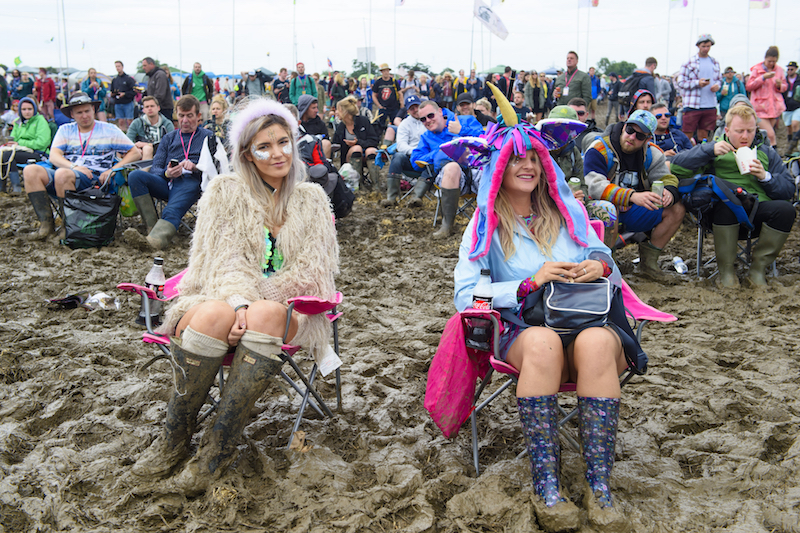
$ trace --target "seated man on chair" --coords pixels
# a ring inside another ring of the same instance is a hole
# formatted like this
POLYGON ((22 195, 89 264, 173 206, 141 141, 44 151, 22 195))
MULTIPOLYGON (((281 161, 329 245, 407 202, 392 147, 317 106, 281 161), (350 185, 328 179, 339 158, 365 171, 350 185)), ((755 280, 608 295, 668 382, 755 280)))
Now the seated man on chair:
MULTIPOLYGON (((449 109, 441 109, 433 100, 426 100, 419 105, 418 116, 427 130, 421 137, 419 143, 412 153, 411 159, 414 170, 421 171, 418 161, 433 165, 433 173, 436 185, 441 189, 442 214, 443 220, 441 228, 432 235, 434 239, 444 238, 454 233, 454 222, 460 196, 477 191, 479 174, 473 174, 471 167, 463 166, 447 157, 439 148, 443 144, 459 137, 470 136, 480 136, 483 132, 483 128, 474 116, 464 115, 457 118, 449 109)), ((409 207, 417 207, 421 205, 423 197, 429 184, 425 183, 421 186, 415 189, 415 198, 409 203, 409 207)))
MULTIPOLYGON (((86 93, 76 92, 71 97, 68 105, 60 108, 64 114, 75 121, 65 124, 59 128, 51 146, 49 161, 54 168, 49 169, 36 165, 27 165, 23 171, 25 189, 40 223, 39 232, 31 238, 41 241, 55 231, 49 196, 57 197, 60 216, 64 221, 64 203, 65 191, 81 190, 105 184, 114 171, 141 158, 141 153, 119 128, 114 125, 95 120, 95 113, 101 102, 91 100, 86 93), (125 154, 122 159, 115 163, 117 152, 125 154)), ((65 229, 62 222, 61 239, 66 238, 65 229)))
POLYGON ((649 111, 635 110, 626 121, 613 124, 610 134, 595 140, 586 152, 584 158, 584 175, 590 198, 609 201, 617 207, 619 223, 625 226, 626 231, 651 233, 649 242, 639 243, 640 265, 643 273, 656 277, 662 274, 658 264, 658 259, 663 248, 679 228, 685 213, 677 187, 679 181, 670 172, 663 152, 650 141, 657 126, 657 120, 649 111), (661 197, 649 190, 653 181, 663 181, 665 188, 661 197))
MULTIPOLYGON (((756 139, 757 128, 755 111, 750 106, 741 105, 729 108, 725 118, 725 135, 721 140, 700 144, 690 150, 677 153, 673 159, 671 169, 678 178, 689 178, 699 173, 711 173, 759 197, 753 224, 760 237, 753 249, 748 280, 752 286, 762 287, 767 285, 764 269, 776 259, 788 237, 796 215, 795 210, 791 202, 795 189, 792 178, 777 152, 766 142, 759 143, 756 139), (736 159, 736 150, 742 147, 749 147, 756 152, 757 159, 750 162, 748 174, 741 174, 736 159)), ((739 281, 736 275, 735 266, 740 227, 737 217, 725 203, 717 202, 713 210, 713 228, 716 259, 720 275, 718 282, 722 287, 739 287, 739 281)))
POLYGON ((332 143, 329 137, 329 132, 327 127, 319 115, 319 107, 317 97, 307 94, 299 96, 299 101, 297 108, 301 124, 306 133, 316 136, 322 141, 323 152, 327 158, 331 159, 332 143))
POLYGON ((165 135, 175 129, 172 121, 168 119, 160 113, 160 107, 156 98, 152 96, 145 96, 142 100, 143 113, 131 123, 126 134, 136 147, 142 151, 142 156, 143 160, 151 160, 155 154, 158 144, 165 135))
POLYGON ((200 103, 194 95, 184 95, 177 103, 179 129, 166 134, 159 144, 150 172, 136 170, 129 174, 128 181, 133 199, 148 232, 146 238, 130 227, 124 233, 125 240, 131 244, 146 249, 165 249, 176 234, 182 218, 201 195, 202 172, 197 166, 206 138, 212 158, 217 149, 216 138, 213 131, 200 127, 200 103), (159 219, 153 201, 154 197, 167 202, 159 219))
MULTIPOLYGON (((405 99, 405 104, 408 114, 398 127, 397 136, 396 151, 392 158, 388 171, 387 184, 387 198, 381 201, 381 206, 388 207, 394 205, 398 198, 400 191, 400 182, 404 172, 418 173, 412 165, 411 154, 419 143, 421 136, 428 130, 419 119, 419 108, 422 101, 418 95, 414 94, 405 99)), ((418 180, 417 184, 421 187, 428 187, 424 180, 418 180)))

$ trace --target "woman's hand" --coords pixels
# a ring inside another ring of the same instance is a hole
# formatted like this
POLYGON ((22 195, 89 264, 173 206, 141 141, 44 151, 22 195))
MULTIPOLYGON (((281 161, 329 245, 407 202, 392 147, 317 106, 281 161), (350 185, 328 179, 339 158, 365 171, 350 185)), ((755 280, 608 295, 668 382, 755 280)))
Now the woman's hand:
POLYGON ((236 311, 236 319, 228 335, 228 344, 231 346, 236 346, 246 330, 246 308, 243 307, 236 311))
POLYGON ((541 287, 546 283, 552 281, 560 281, 558 282, 573 281, 576 277, 575 270, 577 270, 578 264, 571 262, 545 262, 534 277, 536 284, 541 287))
POLYGON ((602 263, 596 260, 585 260, 575 266, 571 271, 574 281, 580 283, 585 283, 593 281, 602 277, 604 269, 602 263))
POLYGON ((775 76, 777 74, 773 71, 771 72, 766 72, 763 76, 764 80, 769 79, 775 76))

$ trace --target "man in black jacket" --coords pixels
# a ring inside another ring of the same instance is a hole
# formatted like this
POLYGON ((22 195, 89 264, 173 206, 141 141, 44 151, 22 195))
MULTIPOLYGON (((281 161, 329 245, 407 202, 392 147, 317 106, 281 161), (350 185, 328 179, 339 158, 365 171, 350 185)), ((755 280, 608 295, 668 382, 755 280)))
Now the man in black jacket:
POLYGON ((327 158, 331 158, 331 143, 329 133, 327 127, 319 115, 318 98, 307 94, 299 97, 297 109, 301 124, 306 132, 321 139, 324 153, 327 158))
POLYGON ((112 80, 111 87, 111 93, 114 100, 114 114, 117 121, 117 125, 123 132, 127 130, 133 118, 133 112, 136 81, 124 72, 124 64, 120 61, 115 61, 115 67, 117 71, 117 76, 112 80))
POLYGON ((142 60, 142 68, 149 78, 146 93, 150 96, 154 96, 157 100, 161 109, 161 114, 165 116, 168 120, 172 120, 174 107, 174 102, 172 97, 169 79, 165 71, 155 65, 155 61, 151 57, 147 57, 142 60))
POLYGON ((185 78, 184 82, 181 89, 181 94, 186 95, 190 94, 196 97, 200 103, 200 111, 203 123, 209 119, 209 106, 214 94, 214 88, 213 83, 209 77, 203 72, 202 66, 199 62, 195 62, 193 66, 193 73, 185 78))

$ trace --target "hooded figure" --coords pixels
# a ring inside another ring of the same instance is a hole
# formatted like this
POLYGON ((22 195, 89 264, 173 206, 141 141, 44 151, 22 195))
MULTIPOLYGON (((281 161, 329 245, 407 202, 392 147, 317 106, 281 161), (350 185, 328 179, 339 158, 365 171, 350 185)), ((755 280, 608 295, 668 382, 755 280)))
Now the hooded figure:
MULTIPOLYGON (((493 355, 519 370, 517 404, 530 461, 534 488, 533 506, 540 524, 548 531, 577 529, 580 519, 577 507, 561 491, 559 479, 560 457, 556 393, 564 376, 577 381, 581 434, 587 467, 585 502, 593 525, 614 525, 614 531, 626 531, 627 521, 613 504, 609 488, 619 407, 619 369, 630 365, 642 372, 647 360, 624 319, 609 313, 610 327, 587 327, 559 333, 542 325, 527 325, 520 320, 522 306, 542 296, 548 281, 586 283, 605 278, 615 287, 622 282, 609 250, 592 230, 584 205, 576 199, 548 150, 554 146, 531 125, 519 121, 500 91, 494 91, 501 111, 500 121, 479 138, 456 140, 442 148, 455 159, 465 158, 474 166, 483 166, 475 213, 463 236, 454 276, 456 308, 461 311, 471 306, 472 294, 483 269, 490 269, 494 308, 504 309, 504 328, 500 338, 500 352, 493 355), (467 156, 465 148, 479 152, 467 156), (579 391, 592 389, 591 397, 579 391)), ((617 296, 612 309, 621 310, 621 297, 617 296)))
POLYGON ((21 182, 17 165, 24 165, 30 157, 39 160, 43 158, 49 149, 51 141, 51 131, 47 121, 40 113, 35 100, 29 97, 23 97, 19 103, 19 118, 15 121, 11 136, 16 145, 2 151, 2 163, 0 171, 0 191, 6 190, 7 180, 11 180, 11 194, 21 193, 21 182), (33 107, 33 113, 29 118, 24 117, 29 111, 29 106, 33 107))

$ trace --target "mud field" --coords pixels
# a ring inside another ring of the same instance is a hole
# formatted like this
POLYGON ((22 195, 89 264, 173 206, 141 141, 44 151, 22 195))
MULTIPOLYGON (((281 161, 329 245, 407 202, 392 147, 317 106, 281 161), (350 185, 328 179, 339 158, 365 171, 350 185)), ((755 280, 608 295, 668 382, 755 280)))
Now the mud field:
MULTIPOLYGON (((156 352, 140 342, 141 329, 134 324, 139 300, 113 288, 120 282, 142 282, 153 257, 128 247, 118 236, 138 218, 125 220, 112 245, 99 251, 29 243, 23 237, 35 229, 28 199, 0 195, 0 247, 4 251, 0 289, 0 532, 78 531, 459 532, 539 532, 530 502, 531 482, 527 457, 516 457, 524 449, 513 395, 507 391, 479 417, 482 475, 476 479, 472 465, 468 424, 454 440, 444 439, 423 408, 426 374, 446 320, 453 314, 452 289, 458 237, 440 245, 428 238, 434 206, 429 200, 421 210, 378 208, 375 195, 359 197, 351 215, 338 223, 342 266, 337 286, 345 295, 341 333, 344 403, 333 420, 312 416, 301 425, 313 447, 308 452, 284 451, 299 398, 273 385, 257 404, 236 464, 206 495, 190 499, 161 483, 132 484, 125 474, 158 433, 172 387, 171 371, 164 360, 141 372, 138 367, 156 352), (121 298, 122 311, 55 310, 43 300, 84 291, 106 291, 121 298)), ((779 275, 765 292, 719 290, 709 281, 685 274, 666 286, 645 281, 634 270, 635 246, 623 250, 617 258, 630 285, 647 302, 680 318, 675 324, 649 324, 642 341, 650 357, 650 373, 634 379, 624 392, 612 489, 618 504, 633 522, 635 532, 800 532, 800 366, 797 335, 800 242, 795 232, 778 261, 779 275)), ((693 270, 696 232, 686 223, 661 258, 666 271, 673 255, 681 255, 693 270)), ((564 447, 564 478, 570 493, 577 496, 583 476, 582 458, 564 447)), ((183 229, 175 248, 164 254, 167 274, 178 273, 186 264, 189 238, 183 229)), ((335 403, 331 375, 320 390, 335 403)))

